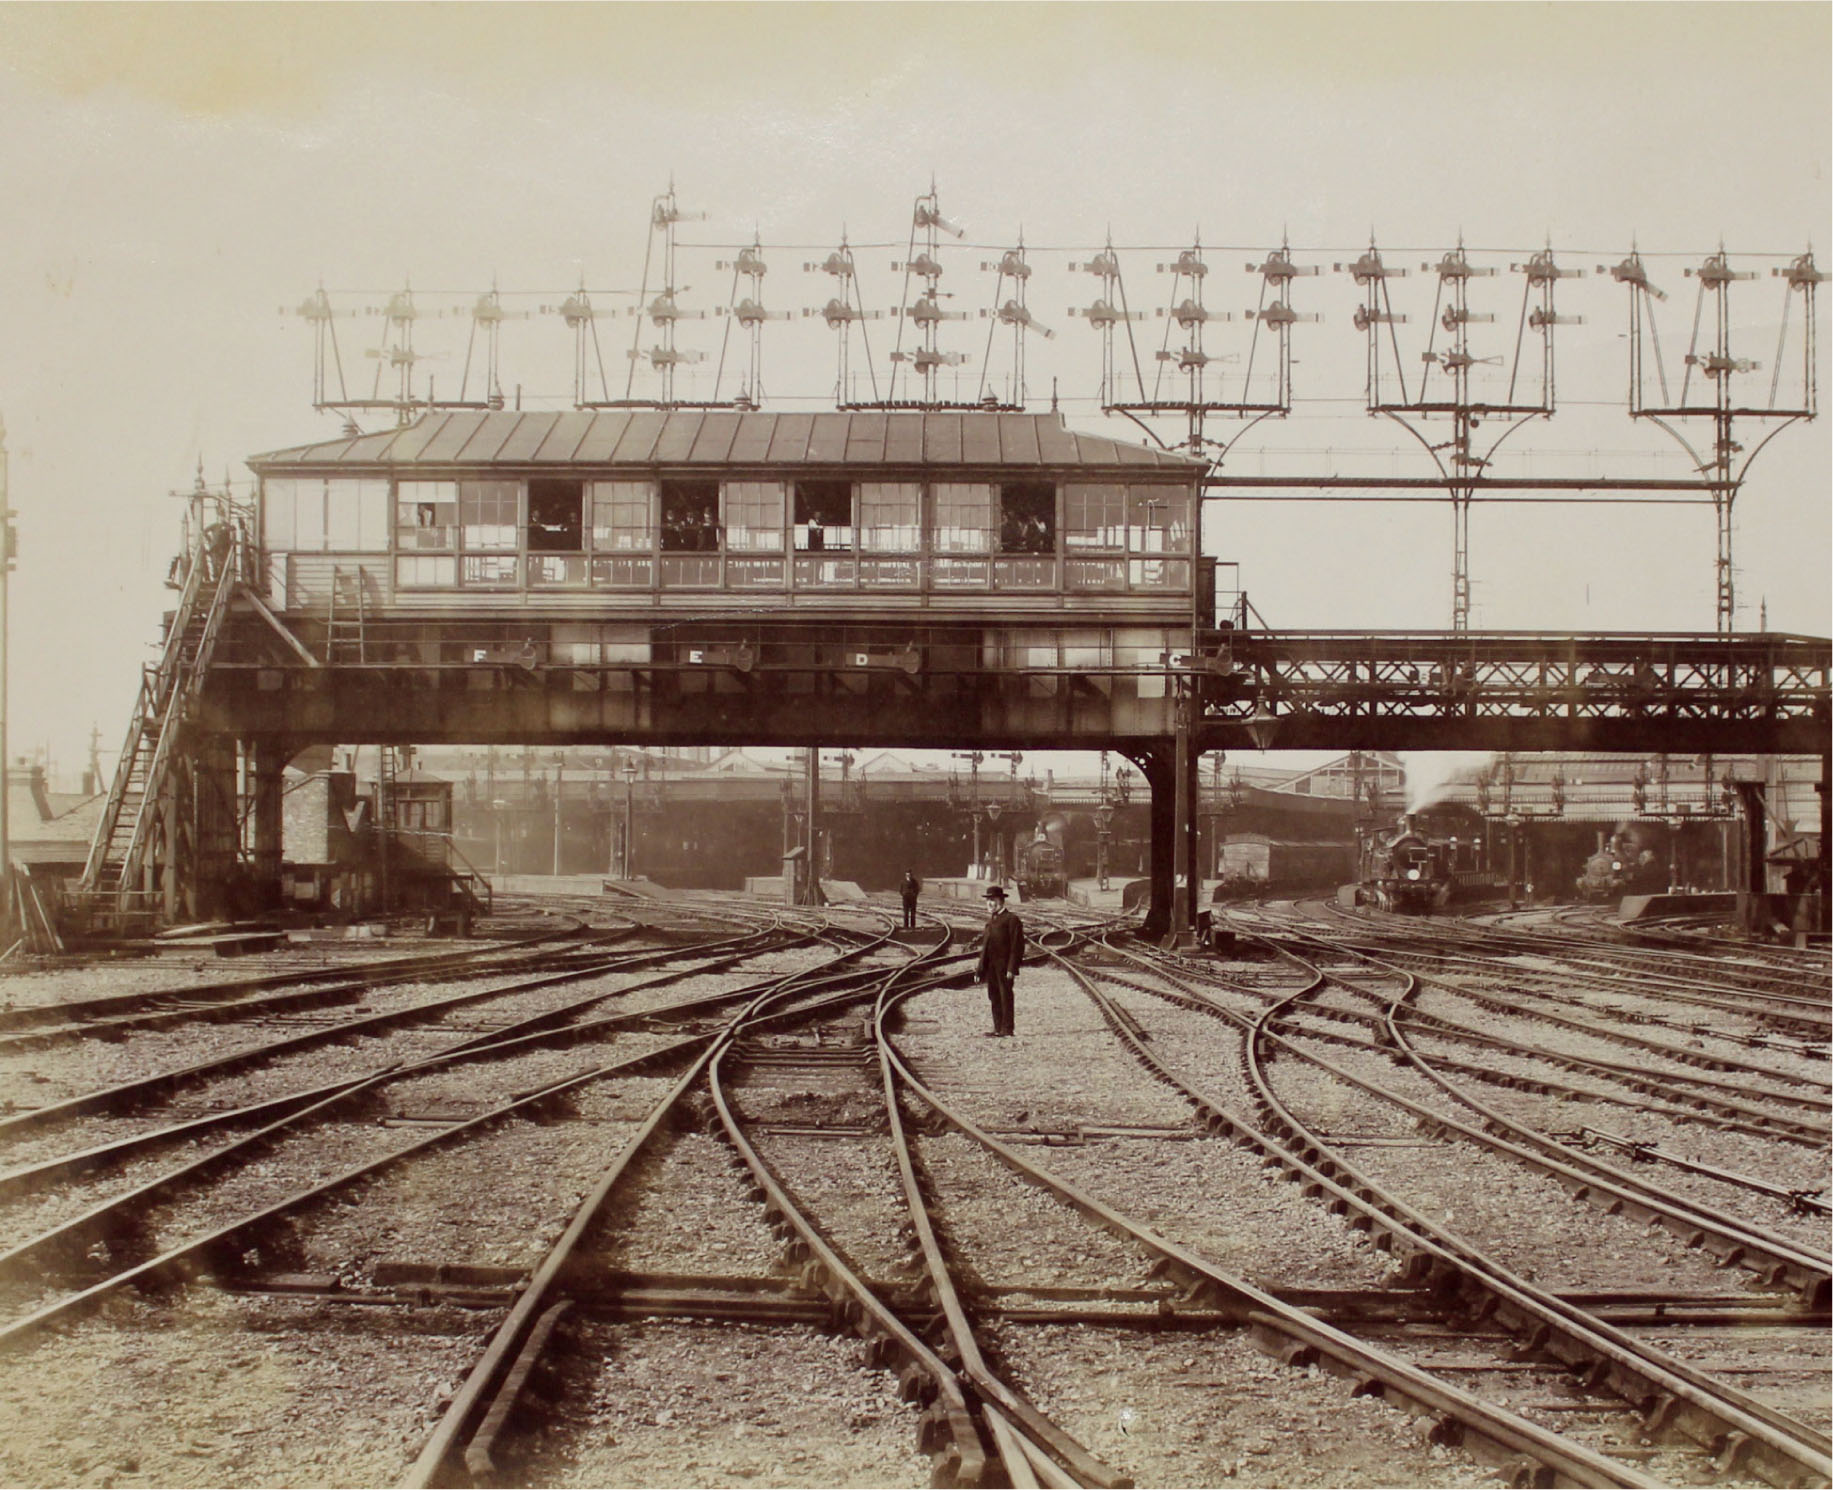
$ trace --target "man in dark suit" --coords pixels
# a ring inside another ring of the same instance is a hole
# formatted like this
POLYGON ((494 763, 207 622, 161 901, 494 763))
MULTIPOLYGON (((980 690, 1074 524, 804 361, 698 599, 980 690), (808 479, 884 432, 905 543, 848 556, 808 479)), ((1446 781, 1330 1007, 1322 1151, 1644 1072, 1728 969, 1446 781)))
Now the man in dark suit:
POLYGON ((1006 909, 1006 892, 998 885, 985 891, 989 918, 976 975, 985 982, 991 1006, 994 1029, 989 1033, 995 1037, 1011 1037, 1014 1033, 1014 983, 1023 957, 1024 933, 1021 921, 1006 909))

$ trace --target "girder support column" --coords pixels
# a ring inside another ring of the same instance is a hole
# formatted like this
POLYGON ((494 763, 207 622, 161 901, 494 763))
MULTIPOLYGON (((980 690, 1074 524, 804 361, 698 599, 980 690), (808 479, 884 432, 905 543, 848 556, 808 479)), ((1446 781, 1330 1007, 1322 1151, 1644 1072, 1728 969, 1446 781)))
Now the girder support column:
POLYGON ((181 855, 176 867, 180 899, 186 914, 199 920, 233 913, 233 888, 240 851, 240 829, 238 811, 236 742, 230 737, 212 734, 200 736, 195 747, 189 778, 191 790, 189 835, 189 855, 181 855))
POLYGON ((255 741, 243 746, 247 797, 249 866, 252 878, 250 889, 255 906, 265 909, 279 905, 282 893, 284 769, 291 748, 272 741, 255 741))
POLYGON ((1150 939, 1162 938, 1173 927, 1177 833, 1177 776, 1175 750, 1169 741, 1124 752, 1141 770, 1150 793, 1149 810, 1150 831, 1149 862, 1150 899, 1140 934, 1150 939))
POLYGON ((1744 832, 1744 882, 1739 891, 1739 904, 1745 928, 1755 934, 1768 931, 1767 895, 1768 887, 1766 805, 1766 795, 1763 782, 1739 781, 1735 785, 1740 800, 1744 832))
POLYGON ((1815 928, 1822 935, 1831 930, 1829 909, 1833 899, 1833 881, 1828 872, 1833 859, 1833 755, 1823 754, 1821 758, 1821 778, 1816 784, 1819 812, 1819 840, 1817 856, 1816 888, 1819 896, 1815 928))

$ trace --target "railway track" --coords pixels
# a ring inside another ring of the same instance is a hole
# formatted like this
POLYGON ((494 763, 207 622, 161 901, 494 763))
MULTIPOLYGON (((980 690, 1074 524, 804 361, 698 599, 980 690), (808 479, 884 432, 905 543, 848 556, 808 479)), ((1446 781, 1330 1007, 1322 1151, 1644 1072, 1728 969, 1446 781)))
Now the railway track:
MULTIPOLYGON (((1283 1069, 1286 1055, 1304 1051, 1268 1029, 1274 1005, 1252 1015, 1211 1003, 1186 971, 1174 972, 1175 986, 1165 987, 1162 967, 1157 993, 1194 1001, 1191 1006, 1252 1032, 1243 1045, 1236 1108, 1195 1086, 1155 1049, 1156 1040, 1119 1010, 1110 1016, 1116 1030, 1161 1076, 1176 1083, 1211 1125, 1258 1149, 1329 1205, 1373 1228, 1386 1245, 1407 1251, 1411 1268, 1432 1279, 1434 1288, 1463 1299, 1474 1318, 1507 1321, 1522 1346, 1581 1367, 1594 1384, 1637 1406, 1651 1431, 1688 1420, 1695 1444, 1722 1456, 1760 1451, 1775 1458, 1759 1472, 1779 1482, 1819 1475, 1825 1454, 1824 1434, 1792 1423, 1773 1425, 1774 1443, 1751 1436, 1752 1424, 1778 1415, 1759 1401, 1690 1378, 1683 1362, 1649 1362, 1626 1339, 1520 1278, 1385 1188, 1321 1139, 1281 1101, 1266 1068, 1283 1069), (1281 1059, 1272 1060, 1268 1042, 1277 1042, 1281 1059)), ((1359 1135, 1377 1153, 1419 1141, 1414 1131, 1386 1132, 1359 1135)), ((1230 1074, 1208 1046, 1184 1042, 1212 1079, 1230 1074)), ((1325 1100, 1337 1125, 1353 1108, 1337 1087, 1325 1100)))
MULTIPOLYGON (((1739 943, 1707 943, 1683 953, 1658 952, 1624 935, 1608 938, 1578 938, 1513 927, 1503 929, 1468 921, 1453 923, 1415 919, 1408 924, 1409 938, 1425 947, 1478 953, 1489 958, 1548 957, 1568 976, 1581 976, 1602 986, 1621 986, 1631 975, 1642 988, 1670 1000, 1732 1015, 1766 1018, 1798 1032, 1824 1039, 1833 1018, 1828 989, 1829 962, 1824 953, 1771 949, 1766 957, 1739 943)), ((1332 905, 1319 908, 1326 918, 1343 925, 1369 929, 1381 924, 1374 915, 1332 905)), ((1391 939, 1398 928, 1384 927, 1391 939)))
MULTIPOLYGON (((1453 1158, 1480 1142, 1534 1148, 1467 1104, 1494 1055, 1418 1009, 1419 979, 1352 953, 1280 938, 1227 967, 1132 946, 1097 916, 1027 911, 1037 944, 1019 986, 1019 1038, 984 1041, 985 1003, 944 912, 919 936, 890 937, 878 913, 735 912, 715 941, 707 905, 698 945, 574 947, 523 977, 411 999, 412 1017, 368 1029, 331 1010, 249 1011, 232 1029, 306 1020, 249 1069, 163 1066, 133 1090, 72 1092, 52 1114, 0 1130, 0 1216, 0 1405, 33 1428, 0 1451, 0 1479, 134 1473, 150 1484, 279 1479, 437 1484, 526 1483, 1284 1483, 1515 1483, 1813 1483, 1826 1474, 1825 1428, 1796 1421, 1827 1365, 1799 1348, 1825 1331, 1825 1292, 1736 1255, 1722 1268, 1524 1279, 1407 1193, 1405 1162, 1499 1193, 1521 1188, 1529 1157, 1453 1158), (128 1471, 84 1430, 57 1384, 130 1358, 182 1429, 111 1375, 110 1411, 152 1448, 128 1471), (203 1112, 266 1068, 281 1073, 255 1102, 203 1112), (246 1434, 257 1388, 288 1406, 246 1434), (306 1057, 335 1063, 329 1081, 298 1081, 306 1057)), ((1575 1236, 1644 1211, 1602 1217, 1561 1190, 1544 1166, 1594 1160, 1624 1169, 1643 1208, 1670 1156, 1626 1158, 1603 1125, 1538 1159, 1575 1236)), ((204 1021, 128 1030, 123 1042, 206 1039, 222 1025, 204 1021)), ((1687 1222, 1734 1181, 1695 1173, 1687 1222)), ((1663 1256, 1703 1256, 1674 1236, 1663 1256)))

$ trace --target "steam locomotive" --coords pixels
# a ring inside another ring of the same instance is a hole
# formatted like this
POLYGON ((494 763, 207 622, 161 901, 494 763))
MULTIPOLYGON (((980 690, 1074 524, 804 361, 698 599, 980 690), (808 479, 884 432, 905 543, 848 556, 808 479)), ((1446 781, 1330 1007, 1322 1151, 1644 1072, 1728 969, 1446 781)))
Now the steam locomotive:
POLYGON ((1359 841, 1360 874, 1354 897, 1357 904, 1373 904, 1391 912, 1424 913, 1442 909, 1453 902, 1481 897, 1498 889, 1499 877, 1482 866, 1481 844, 1475 836, 1435 833, 1421 827, 1415 817, 1408 815, 1391 831, 1367 834, 1359 841))
POLYGON ((1455 878, 1452 842, 1431 838, 1404 822, 1394 832, 1369 834, 1362 842, 1361 892, 1358 899, 1388 911, 1422 913, 1443 908, 1450 900, 1455 878))
POLYGON ((1065 893, 1064 853, 1062 847, 1048 837, 1040 825, 1039 833, 1031 840, 1014 846, 1014 873, 1023 898, 1060 897, 1065 893))
POLYGON ((1583 871, 1575 882, 1579 898, 1589 901, 1616 900, 1626 895, 1654 893, 1667 889, 1668 871, 1664 854, 1664 830, 1658 825, 1634 820, 1621 823, 1607 841, 1601 839, 1595 852, 1586 859, 1583 871))

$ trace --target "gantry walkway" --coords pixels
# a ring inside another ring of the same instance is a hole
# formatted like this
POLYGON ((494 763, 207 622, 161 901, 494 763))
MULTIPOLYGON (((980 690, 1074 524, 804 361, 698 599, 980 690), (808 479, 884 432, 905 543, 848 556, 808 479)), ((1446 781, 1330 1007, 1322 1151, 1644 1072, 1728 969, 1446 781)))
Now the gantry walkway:
POLYGON ((310 743, 694 744, 1130 750, 1172 736, 1184 712, 1197 750, 1260 748, 1769 753, 1827 753, 1833 641, 1782 634, 1224 631, 1199 634, 1195 649, 1148 663, 997 666, 976 649, 932 647, 919 630, 902 650, 848 646, 841 629, 800 653, 734 638, 641 661, 576 661, 557 629, 542 621, 370 621, 361 655, 336 645, 330 630, 297 635, 246 596, 215 658, 199 712, 209 726, 241 740, 310 743))

